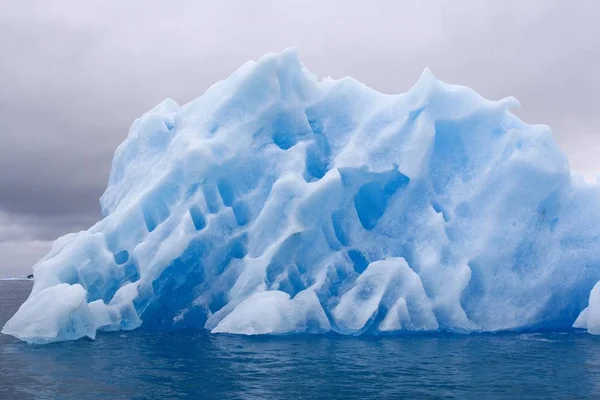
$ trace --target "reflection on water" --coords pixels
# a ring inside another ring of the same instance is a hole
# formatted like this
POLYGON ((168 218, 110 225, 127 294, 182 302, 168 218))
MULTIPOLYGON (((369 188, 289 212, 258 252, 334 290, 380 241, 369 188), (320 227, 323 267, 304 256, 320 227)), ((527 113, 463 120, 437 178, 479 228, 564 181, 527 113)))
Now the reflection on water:
MULTIPOLYGON (((79 399, 84 397, 140 399, 155 398, 241 398, 245 399, 314 398, 364 399, 369 398, 487 398, 600 398, 600 339, 584 334, 521 334, 460 336, 444 334, 378 338, 357 338, 333 336, 255 337, 212 335, 197 331, 161 332, 135 332, 100 334, 97 339, 40 346, 29 346, 4 336, 0 340, 0 398, 79 399)), ((1 308, 0 323, 4 322, 7 309, 1 308)), ((0 302, 7 295, 0 286, 0 302)))

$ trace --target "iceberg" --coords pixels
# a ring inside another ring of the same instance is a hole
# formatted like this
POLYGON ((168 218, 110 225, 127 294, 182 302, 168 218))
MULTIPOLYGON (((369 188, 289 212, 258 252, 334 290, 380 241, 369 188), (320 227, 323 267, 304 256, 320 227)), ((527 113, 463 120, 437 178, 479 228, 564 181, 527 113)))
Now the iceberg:
POLYGON ((248 63, 196 99, 180 107, 174 100, 166 100, 134 122, 126 139, 115 152, 108 185, 100 201, 103 219, 86 231, 66 235, 55 242, 49 254, 34 266, 34 286, 28 299, 1 331, 33 344, 95 336, 97 331, 196 328, 218 333, 255 334, 336 333, 350 335, 430 331, 471 332, 569 330, 575 326, 600 334, 600 288, 592 289, 600 279, 600 188, 571 172, 566 158, 558 148, 547 126, 525 124, 508 110, 519 105, 513 97, 489 102, 469 88, 442 83, 426 69, 413 88, 403 94, 386 96, 350 78, 317 80, 303 65, 293 49, 248 63))
POLYGON ((589 297, 589 305, 582 311, 573 325, 576 328, 581 328, 587 330, 588 333, 596 335, 600 335, 600 281, 593 288, 589 297))

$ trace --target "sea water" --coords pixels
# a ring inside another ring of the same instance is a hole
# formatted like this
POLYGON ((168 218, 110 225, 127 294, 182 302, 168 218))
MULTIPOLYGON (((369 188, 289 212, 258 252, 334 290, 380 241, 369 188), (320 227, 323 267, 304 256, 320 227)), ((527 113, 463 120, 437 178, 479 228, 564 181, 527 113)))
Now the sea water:
MULTIPOLYGON (((379 398, 390 399, 484 399, 600 398, 600 338, 583 333, 457 335, 453 334, 428 334, 388 337, 353 337, 332 335, 257 337, 209 333, 197 330, 172 331, 168 332, 135 330, 130 332, 99 333, 95 341, 87 339, 43 345, 30 345, 0 334, 0 399, 168 399, 179 398, 202 399, 357 399, 379 398)), ((0 326, 12 315, 31 291, 31 282, 0 281, 0 326)))

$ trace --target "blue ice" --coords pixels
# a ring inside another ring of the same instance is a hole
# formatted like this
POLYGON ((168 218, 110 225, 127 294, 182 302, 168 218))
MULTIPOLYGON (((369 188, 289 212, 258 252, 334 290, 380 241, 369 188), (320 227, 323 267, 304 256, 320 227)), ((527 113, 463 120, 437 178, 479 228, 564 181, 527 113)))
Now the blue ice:
POLYGON ((600 279, 600 188, 573 173, 546 126, 525 124, 508 110, 519 105, 513 97, 489 102, 469 88, 442 83, 426 69, 413 88, 401 95, 382 95, 351 78, 320 80, 307 71, 292 49, 251 61, 183 107, 167 99, 134 122, 127 138, 116 150, 107 189, 100 200, 104 218, 88 230, 58 238, 49 254, 34 266, 35 282, 30 297, 1 331, 29 342, 40 343, 89 337, 106 330, 199 328, 217 332, 245 334, 338 333, 352 335, 422 331, 483 332, 514 330, 568 330, 575 326, 600 334, 600 288, 592 289, 600 279))

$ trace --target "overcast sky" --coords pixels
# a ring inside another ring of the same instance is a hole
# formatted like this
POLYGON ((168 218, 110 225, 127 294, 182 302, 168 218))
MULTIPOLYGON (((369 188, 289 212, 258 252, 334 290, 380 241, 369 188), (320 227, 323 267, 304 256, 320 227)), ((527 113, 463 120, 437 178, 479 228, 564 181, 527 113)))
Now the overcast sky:
POLYGON ((210 84, 226 77, 247 60, 296 45, 305 65, 317 75, 338 78, 349 75, 384 93, 404 93, 428 66, 440 80, 470 86, 488 98, 498 99, 512 94, 519 99, 523 108, 516 113, 527 122, 549 124, 559 144, 568 155, 572 167, 591 178, 600 168, 600 2, 596 1, 345 1, 206 1, 0 0, 0 277, 29 272, 33 263, 47 252, 52 241, 62 234, 87 228, 99 218, 98 199, 106 186, 113 150, 124 139, 133 120, 168 96, 182 104, 202 94, 210 84))

